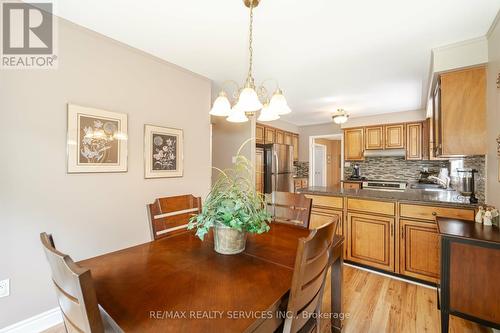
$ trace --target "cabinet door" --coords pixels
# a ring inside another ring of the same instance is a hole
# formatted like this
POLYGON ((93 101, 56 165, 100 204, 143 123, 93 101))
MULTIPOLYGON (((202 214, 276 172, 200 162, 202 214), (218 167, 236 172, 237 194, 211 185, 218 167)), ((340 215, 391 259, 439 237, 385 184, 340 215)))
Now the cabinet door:
POLYGON ((346 161, 351 161, 364 160, 364 128, 355 128, 353 129, 346 129, 344 132, 344 156, 346 161))
POLYGON ((284 143, 284 132, 280 130, 276 129, 275 134, 276 135, 275 139, 275 143, 282 144, 284 143))
POLYGON ((343 189, 355 189, 353 190, 361 189, 361 183, 357 182, 343 182, 343 189))
POLYGON ((265 131, 265 127, 263 125, 257 124, 256 125, 256 143, 259 144, 264 144, 265 131))
POLYGON ((349 213, 347 229, 348 233, 348 240, 347 259, 358 263, 367 265, 384 270, 394 272, 394 218, 376 216, 364 214, 353 213, 349 213))
POLYGON ((292 133, 286 132, 284 132, 284 144, 289 145, 293 145, 292 133))
POLYGON ((342 211, 326 210, 321 210, 313 208, 311 212, 310 229, 314 229, 320 227, 325 224, 331 222, 334 217, 338 215, 338 224, 336 232, 337 235, 342 236, 343 234, 343 218, 342 220, 343 215, 342 211))
POLYGON ((385 149, 401 149, 405 147, 405 124, 396 124, 394 125, 385 125, 385 149))
POLYGON ((486 102, 486 69, 483 67, 452 72, 441 75, 441 143, 441 154, 444 156, 463 155, 484 155, 487 153, 486 102))
POLYGON ((384 149, 384 137, 383 126, 375 126, 373 127, 369 127, 365 128, 365 140, 366 142, 365 147, 367 150, 374 149, 384 149))
POLYGON ((292 137, 292 144, 294 148, 294 161, 298 161, 299 157, 299 138, 298 134, 293 134, 292 137))
POLYGON ((275 129, 273 128, 266 127, 265 130, 265 142, 266 144, 270 144, 275 143, 275 129))
POLYGON ((263 193, 264 187, 264 150, 261 148, 256 148, 256 160, 255 164, 256 172, 256 191, 260 193, 263 193))
POLYGON ((422 123, 413 123, 411 124, 407 124, 406 127, 407 138, 406 143, 406 160, 422 160, 422 123))
POLYGON ((400 274, 436 283, 439 281, 440 273, 439 259, 440 253, 440 246, 439 235, 437 231, 437 227, 435 223, 410 221, 401 219, 400 222, 400 274))

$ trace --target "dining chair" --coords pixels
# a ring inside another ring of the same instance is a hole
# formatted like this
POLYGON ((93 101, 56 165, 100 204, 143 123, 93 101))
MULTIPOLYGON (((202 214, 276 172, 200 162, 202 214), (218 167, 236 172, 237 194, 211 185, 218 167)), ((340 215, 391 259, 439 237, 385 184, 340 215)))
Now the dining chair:
POLYGON ((309 228, 310 219, 311 215, 312 199, 306 198, 304 194, 285 192, 273 192, 265 196, 266 209, 272 216, 273 222, 289 224, 305 228, 309 228))
POLYGON ((201 198, 190 195, 180 195, 182 196, 177 196, 158 198, 153 203, 148 205, 149 209, 149 214, 151 222, 153 237, 156 240, 173 234, 174 233, 184 232, 187 227, 189 220, 193 215, 201 213, 201 198))
POLYGON ((52 272, 52 280, 57 296, 65 327, 67 332, 100 333, 123 332, 110 316, 98 305, 90 270, 81 267, 74 263, 72 259, 67 255, 60 252, 55 248, 52 236, 44 232, 40 234, 41 242, 52 272))
POLYGON ((284 322, 283 333, 308 332, 320 332, 320 313, 327 272, 329 267, 334 235, 338 224, 338 216, 332 217, 332 221, 316 229, 312 230, 308 237, 299 239, 290 294, 287 307, 287 316, 284 322))

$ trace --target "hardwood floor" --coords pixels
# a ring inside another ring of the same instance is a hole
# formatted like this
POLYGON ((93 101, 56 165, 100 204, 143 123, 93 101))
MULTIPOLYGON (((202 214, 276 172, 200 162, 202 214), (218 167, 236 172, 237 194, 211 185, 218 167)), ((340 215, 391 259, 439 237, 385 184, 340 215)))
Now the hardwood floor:
MULTIPOLYGON (((347 316, 344 322, 343 333, 379 333, 383 332, 398 333, 419 333, 423 332, 440 333, 440 316, 437 306, 436 290, 393 279, 347 266, 344 266, 344 297, 343 309, 347 316)), ((450 316, 450 333, 484 333, 492 331, 473 323, 456 317, 450 316)), ((327 312, 330 307, 330 283, 328 282, 325 291, 325 296, 323 304, 323 311, 327 312)), ((64 333, 64 327, 61 324, 42 333, 64 333)), ((329 320, 325 318, 322 322, 322 332, 329 332, 329 320)), ((331 280, 328 275, 327 281, 331 280)))

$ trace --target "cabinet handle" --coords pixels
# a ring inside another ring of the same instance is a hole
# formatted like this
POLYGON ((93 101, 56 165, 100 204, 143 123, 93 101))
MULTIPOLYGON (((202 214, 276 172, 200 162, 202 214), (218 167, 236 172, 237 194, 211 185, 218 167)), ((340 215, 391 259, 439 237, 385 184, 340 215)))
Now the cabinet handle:
POLYGON ((437 216, 437 213, 436 212, 432 212, 433 217, 434 216, 437 216))

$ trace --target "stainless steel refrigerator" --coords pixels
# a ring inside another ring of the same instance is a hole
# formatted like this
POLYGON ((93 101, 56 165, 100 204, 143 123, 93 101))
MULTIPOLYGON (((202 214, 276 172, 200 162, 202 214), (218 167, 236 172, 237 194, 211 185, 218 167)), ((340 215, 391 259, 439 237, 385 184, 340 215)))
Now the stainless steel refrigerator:
POLYGON ((272 193, 273 191, 288 192, 294 192, 294 187, 293 176, 294 172, 293 167, 293 146, 281 144, 269 144, 265 145, 258 145, 264 149, 264 193, 272 193))

